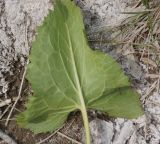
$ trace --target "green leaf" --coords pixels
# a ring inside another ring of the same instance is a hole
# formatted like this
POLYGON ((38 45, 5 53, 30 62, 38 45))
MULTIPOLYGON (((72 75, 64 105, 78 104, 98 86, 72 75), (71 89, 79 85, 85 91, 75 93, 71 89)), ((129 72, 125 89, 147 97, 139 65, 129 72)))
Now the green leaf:
POLYGON ((143 5, 146 6, 147 9, 149 9, 149 1, 151 0, 142 0, 143 5))
POLYGON ((138 94, 131 87, 127 77, 124 74, 117 62, 109 56, 99 51, 94 51, 89 48, 84 32, 83 18, 82 18, 80 10, 74 3, 69 0, 57 0, 54 11, 51 11, 47 18, 45 18, 44 24, 38 28, 38 35, 36 39, 33 43, 30 58, 31 63, 29 64, 27 77, 31 84, 34 91, 34 96, 31 97, 27 105, 27 110, 18 117, 18 123, 22 126, 30 129, 36 133, 52 131, 62 126, 70 112, 77 110, 81 110, 87 137, 87 144, 90 144, 89 135, 89 130, 87 113, 87 109, 99 110, 105 112, 111 116, 130 118, 135 118, 143 114, 140 104, 138 94))

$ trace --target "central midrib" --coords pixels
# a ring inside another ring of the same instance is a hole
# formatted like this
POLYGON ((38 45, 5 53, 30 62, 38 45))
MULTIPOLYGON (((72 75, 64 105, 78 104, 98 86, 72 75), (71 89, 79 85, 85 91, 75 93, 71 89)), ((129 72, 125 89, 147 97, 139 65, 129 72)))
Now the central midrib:
MULTIPOLYGON (((67 35, 69 43, 69 47, 71 54, 71 60, 73 63, 73 70, 75 75, 76 85, 78 92, 80 100, 80 102, 82 107, 80 109, 82 108, 83 109, 85 105, 83 94, 81 88, 80 82, 77 69, 75 59, 73 52, 73 47, 71 41, 69 29, 67 24, 65 22, 67 33, 67 35)), ((86 108, 85 106, 85 110, 86 112, 86 108)))
POLYGON ((80 83, 80 79, 79 78, 77 69, 74 55, 73 51, 73 47, 71 42, 70 33, 67 23, 65 23, 66 28, 67 32, 67 35, 69 43, 69 49, 71 53, 71 60, 73 64, 73 69, 75 76, 76 83, 75 83, 77 88, 80 102, 80 106, 78 102, 78 106, 77 108, 81 111, 84 125, 86 137, 86 144, 90 144, 91 143, 90 140, 91 139, 90 136, 90 131, 88 118, 87 111, 83 95, 80 83))

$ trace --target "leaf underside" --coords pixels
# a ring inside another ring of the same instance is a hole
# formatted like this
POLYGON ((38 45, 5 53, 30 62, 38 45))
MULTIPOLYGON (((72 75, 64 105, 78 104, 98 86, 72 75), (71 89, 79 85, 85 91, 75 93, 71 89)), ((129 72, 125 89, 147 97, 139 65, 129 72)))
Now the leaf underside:
POLYGON ((45 19, 43 25, 38 28, 38 35, 36 39, 33 43, 30 58, 31 62, 28 67, 27 78, 31 84, 34 91, 34 96, 30 97, 29 101, 27 105, 27 110, 18 116, 17 121, 22 126, 30 129, 36 133, 52 131, 62 126, 70 112, 77 110, 82 112, 84 102, 86 109, 92 109, 104 112, 111 116, 118 117, 135 118, 143 114, 140 104, 138 94, 131 87, 127 77, 124 74, 117 62, 109 56, 99 51, 94 51, 89 48, 84 32, 83 18, 82 18, 80 10, 74 3, 69 0, 57 0, 54 11, 50 11, 50 13, 45 19))

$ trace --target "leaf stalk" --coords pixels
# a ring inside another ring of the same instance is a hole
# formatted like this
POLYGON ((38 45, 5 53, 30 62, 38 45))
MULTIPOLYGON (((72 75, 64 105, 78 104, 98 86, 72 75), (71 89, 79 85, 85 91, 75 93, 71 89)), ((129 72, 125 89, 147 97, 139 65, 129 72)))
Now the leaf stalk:
POLYGON ((85 131, 86 144, 91 144, 90 130, 88 117, 87 112, 85 106, 84 104, 84 106, 81 110, 83 120, 85 131))

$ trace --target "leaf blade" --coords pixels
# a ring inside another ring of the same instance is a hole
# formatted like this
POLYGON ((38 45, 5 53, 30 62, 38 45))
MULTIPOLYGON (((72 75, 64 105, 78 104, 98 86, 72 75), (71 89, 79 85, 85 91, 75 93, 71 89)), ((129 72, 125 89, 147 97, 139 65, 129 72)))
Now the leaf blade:
POLYGON ((124 74, 117 62, 109 56, 97 51, 94 51, 89 48, 84 32, 84 28, 83 21, 80 10, 69 0, 58 0, 54 12, 52 10, 45 20, 43 25, 38 28, 38 35, 35 42, 32 45, 32 51, 30 57, 31 63, 28 67, 28 72, 27 79, 31 82, 34 93, 34 97, 29 102, 26 111, 19 116, 18 121, 23 127, 29 128, 37 133, 54 130, 61 126, 66 119, 70 112, 79 109, 85 117, 85 121, 87 121, 87 108, 97 109, 110 114, 112 116, 118 116, 131 118, 133 114, 137 117, 143 113, 139 103, 139 99, 138 94, 133 91, 127 78, 124 74), (128 103, 131 99, 135 102, 129 106, 128 103), (135 107, 136 107, 136 111, 130 111, 135 107), (53 121, 60 122, 54 125, 53 121), (120 106, 116 109, 116 105, 120 106), (113 93, 109 94, 108 93, 113 91, 113 93), (122 108, 119 108, 122 103, 122 108), (115 105, 113 110, 112 105, 115 105), (127 89, 122 90, 123 87, 127 89), (121 93, 117 90, 120 89, 121 93), (130 109, 127 109, 128 105, 130 109), (63 119, 60 121, 59 118, 63 119))

